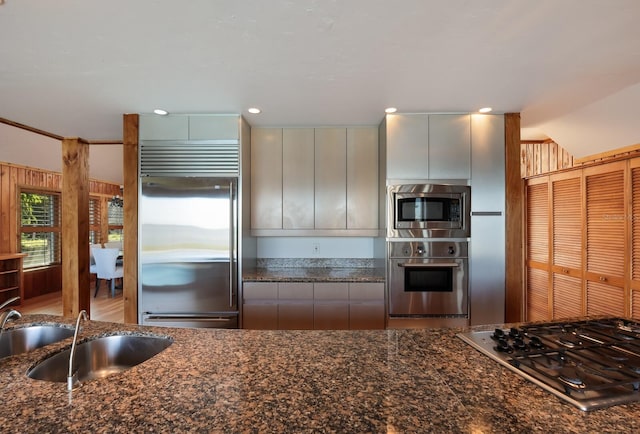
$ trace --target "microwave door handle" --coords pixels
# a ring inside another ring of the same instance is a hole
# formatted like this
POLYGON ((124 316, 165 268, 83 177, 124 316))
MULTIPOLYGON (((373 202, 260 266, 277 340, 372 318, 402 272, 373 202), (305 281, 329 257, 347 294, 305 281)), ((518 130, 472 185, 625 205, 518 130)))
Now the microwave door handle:
POLYGON ((460 264, 456 263, 425 263, 421 264, 409 263, 398 263, 399 268, 400 267, 409 268, 421 268, 446 267, 455 268, 460 266, 460 264))

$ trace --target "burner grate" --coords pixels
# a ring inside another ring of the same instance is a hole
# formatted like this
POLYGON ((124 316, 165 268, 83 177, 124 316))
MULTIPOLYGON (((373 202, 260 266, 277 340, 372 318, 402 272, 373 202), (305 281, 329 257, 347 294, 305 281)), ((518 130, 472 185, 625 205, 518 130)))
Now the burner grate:
POLYGON ((457 335, 472 346, 508 368, 585 411, 628 402, 640 401, 640 325, 619 318, 564 323, 551 323, 527 325, 517 328, 465 333, 457 335))

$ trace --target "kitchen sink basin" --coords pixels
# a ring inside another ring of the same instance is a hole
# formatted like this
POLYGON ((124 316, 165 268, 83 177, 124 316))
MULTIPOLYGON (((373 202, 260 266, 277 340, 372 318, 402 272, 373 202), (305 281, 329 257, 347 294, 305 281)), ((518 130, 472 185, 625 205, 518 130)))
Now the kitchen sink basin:
POLYGON ((36 349, 62 340, 73 336, 75 330, 51 325, 37 325, 28 327, 4 330, 0 335, 0 358, 7 357, 32 351, 36 349))
MULTIPOLYGON (((164 337, 129 335, 113 335, 90 340, 76 345, 76 352, 74 356, 74 372, 77 376, 77 380, 81 382, 104 377, 127 370, 149 359, 162 351, 172 344, 172 339, 164 337)), ((69 368, 69 359, 71 348, 70 348, 47 358, 28 370, 27 376, 34 379, 56 382, 66 382, 69 368)))

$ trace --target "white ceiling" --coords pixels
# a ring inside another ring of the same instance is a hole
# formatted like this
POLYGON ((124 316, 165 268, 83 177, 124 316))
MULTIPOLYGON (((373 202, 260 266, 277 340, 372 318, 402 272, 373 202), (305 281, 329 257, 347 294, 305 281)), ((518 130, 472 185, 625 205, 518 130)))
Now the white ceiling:
POLYGON ((0 6, 0 117, 63 136, 78 136, 90 140, 122 139, 122 113, 146 113, 159 106, 175 113, 242 113, 252 126, 341 125, 378 125, 386 106, 396 106, 400 112, 465 112, 491 105, 496 112, 522 112, 523 138, 549 136, 578 157, 640 142, 640 89, 640 1, 636 0, 270 0, 110 0, 4 0, 0 6), (262 108, 260 116, 245 113, 250 105, 262 108))

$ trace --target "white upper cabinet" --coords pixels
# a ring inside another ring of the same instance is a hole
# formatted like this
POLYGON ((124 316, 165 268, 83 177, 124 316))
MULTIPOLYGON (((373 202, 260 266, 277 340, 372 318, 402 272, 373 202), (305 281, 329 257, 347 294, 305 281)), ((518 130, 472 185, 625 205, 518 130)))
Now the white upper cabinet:
POLYGON ((314 128, 288 128, 283 130, 282 145, 282 189, 283 229, 314 229, 314 128))
POLYGON ((239 116, 235 115, 189 115, 189 140, 206 140, 210 139, 223 140, 235 140, 239 139, 239 116))
POLYGON ((448 114, 429 115, 428 167, 429 179, 469 179, 471 175, 471 132, 470 115, 448 114))
POLYGON ((390 180, 452 180, 469 179, 471 175, 471 133, 470 114, 394 114, 386 116, 386 178, 390 180))
POLYGON ((471 173, 472 197, 472 211, 505 211, 505 158, 504 115, 474 114, 472 118, 472 169, 471 173))
POLYGON ((251 133, 251 229, 282 229, 282 206, 283 200, 282 195, 283 165, 282 150, 282 142, 283 130, 279 128, 252 128, 251 133))
POLYGON ((379 223, 378 219, 379 211, 378 207, 379 203, 378 160, 378 129, 369 127, 355 128, 347 128, 347 176, 347 195, 347 229, 371 229, 375 230, 379 228, 379 223))
POLYGON ((189 117, 183 115, 177 116, 141 115, 139 118, 139 140, 188 140, 189 134, 189 117))
POLYGON ((203 114, 201 115, 169 115, 165 116, 153 115, 141 115, 139 122, 139 140, 239 140, 240 116, 236 114, 203 114))
POLYGON ((429 123, 427 114, 394 114, 386 116, 386 129, 387 135, 386 148, 387 179, 429 179, 428 166, 428 155, 429 123))
POLYGON ((342 229, 346 228, 347 212, 347 140, 345 128, 316 128, 315 133, 315 229, 342 229))
POLYGON ((350 127, 346 128, 252 128, 251 225, 252 234, 258 236, 317 236, 332 235, 355 236, 378 236, 378 127, 350 127))

